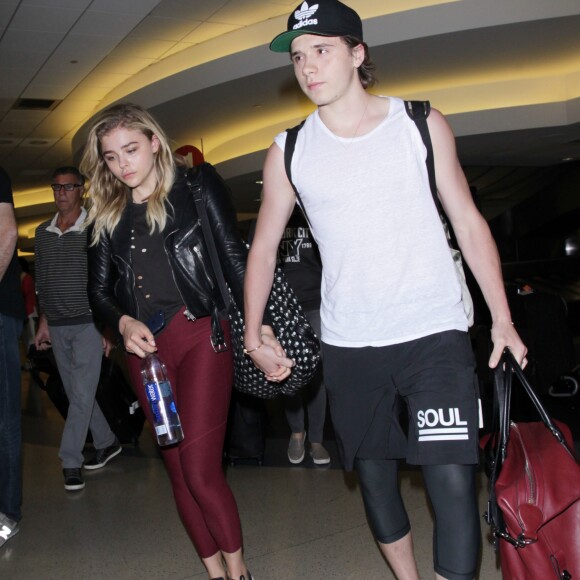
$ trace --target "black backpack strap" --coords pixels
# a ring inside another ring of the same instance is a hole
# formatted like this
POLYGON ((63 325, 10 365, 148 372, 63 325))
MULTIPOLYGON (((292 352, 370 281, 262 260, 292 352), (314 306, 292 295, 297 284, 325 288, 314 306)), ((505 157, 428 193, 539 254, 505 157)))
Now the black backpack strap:
POLYGON ((294 190, 296 196, 297 202, 301 209, 311 231, 312 229, 299 193, 292 179, 291 164, 296 144, 298 133, 304 125, 304 120, 298 125, 286 130, 287 135, 284 152, 284 160, 285 168, 288 179, 294 190))
POLYGON ((286 130, 286 140, 284 154, 284 160, 285 168, 288 179, 296 193, 297 196, 299 196, 298 192, 297 192, 292 179, 291 164, 296 144, 298 133, 304 125, 304 120, 300 124, 286 130))
POLYGON ((426 164, 432 197, 447 235, 449 246, 455 250, 458 246, 457 241, 451 225, 446 215, 437 191, 434 161, 434 155, 433 148, 427 121, 431 108, 429 101, 404 101, 406 111, 408 115, 414 122, 418 129, 427 151, 426 164))
POLYGON ((427 119, 431 110, 431 106, 429 101, 404 101, 406 111, 409 117, 415 122, 427 151, 426 164, 431 192, 436 206, 440 214, 443 214, 443 209, 439 198, 437 194, 437 190, 435 174, 434 159, 433 148, 427 123, 427 119))

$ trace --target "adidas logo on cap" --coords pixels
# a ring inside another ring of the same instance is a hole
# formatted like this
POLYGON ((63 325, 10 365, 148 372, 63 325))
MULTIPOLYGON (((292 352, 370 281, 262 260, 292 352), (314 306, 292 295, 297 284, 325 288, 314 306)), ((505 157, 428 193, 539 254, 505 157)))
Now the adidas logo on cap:
POLYGON ((317 25, 319 20, 310 18, 315 14, 319 7, 318 3, 310 7, 306 1, 294 12, 294 18, 298 21, 293 27, 294 30, 300 29, 304 26, 313 25, 317 25))

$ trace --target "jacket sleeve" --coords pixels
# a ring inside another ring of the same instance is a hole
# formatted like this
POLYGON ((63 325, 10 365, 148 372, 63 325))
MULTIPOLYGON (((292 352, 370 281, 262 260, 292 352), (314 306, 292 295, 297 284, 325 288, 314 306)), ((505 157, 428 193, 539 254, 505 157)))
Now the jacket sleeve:
MULTIPOLYGON (((109 236, 103 232, 97 245, 89 245, 88 250, 88 293, 90 305, 97 320, 101 323, 111 327, 115 332, 119 334, 119 320, 124 313, 114 298, 113 289, 117 271, 113 263, 109 236)), ((92 238, 92 225, 88 233, 88 240, 92 238)))
POLYGON ((239 233, 236 215, 231 198, 231 193, 225 182, 219 175, 213 166, 205 164, 203 168, 201 181, 202 193, 202 198, 206 206, 208 218, 215 242, 217 251, 226 281, 231 289, 235 300, 238 306, 243 310, 243 287, 247 256, 247 248, 239 233))

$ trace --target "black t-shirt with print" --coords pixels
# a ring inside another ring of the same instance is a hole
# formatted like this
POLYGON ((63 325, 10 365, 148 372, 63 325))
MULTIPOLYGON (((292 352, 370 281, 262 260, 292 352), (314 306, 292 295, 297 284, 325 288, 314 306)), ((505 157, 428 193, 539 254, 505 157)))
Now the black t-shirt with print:
POLYGON ((318 248, 312 236, 307 222, 297 205, 289 220, 279 246, 278 255, 279 262, 285 273, 289 283, 295 292, 304 310, 316 310, 320 308, 321 295, 320 291, 322 271, 322 267, 318 248))

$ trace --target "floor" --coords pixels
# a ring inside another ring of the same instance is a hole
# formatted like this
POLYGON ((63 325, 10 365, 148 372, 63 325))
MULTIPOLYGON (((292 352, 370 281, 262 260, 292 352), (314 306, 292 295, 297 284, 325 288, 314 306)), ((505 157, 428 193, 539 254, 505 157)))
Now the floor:
MULTIPOLYGON (((148 428, 141 435, 138 446, 125 445, 123 453, 101 470, 86 473, 86 488, 80 492, 64 491, 57 450, 63 422, 43 391, 34 386, 28 387, 28 373, 23 371, 23 430, 24 514, 20 532, 0 550, 0 579, 5 580, 69 580, 206 579, 205 574, 176 514, 167 477, 148 428)), ((268 437, 263 466, 251 462, 226 467, 228 479, 237 499, 243 525, 246 559, 256 580, 389 579, 394 577, 382 559, 367 527, 356 477, 339 469, 333 440, 326 442, 333 458, 329 467, 315 467, 308 458, 301 466, 290 466, 285 459, 286 438, 268 437)), ((421 578, 431 578, 431 537, 432 521, 418 471, 404 470, 401 477, 402 491, 413 527, 415 546, 421 578)), ((484 538, 479 579, 486 580, 501 579, 492 548, 484 538)), ((482 514, 485 501, 485 476, 481 473, 479 498, 482 514)), ((482 518, 482 533, 487 537, 487 527, 482 518)))

